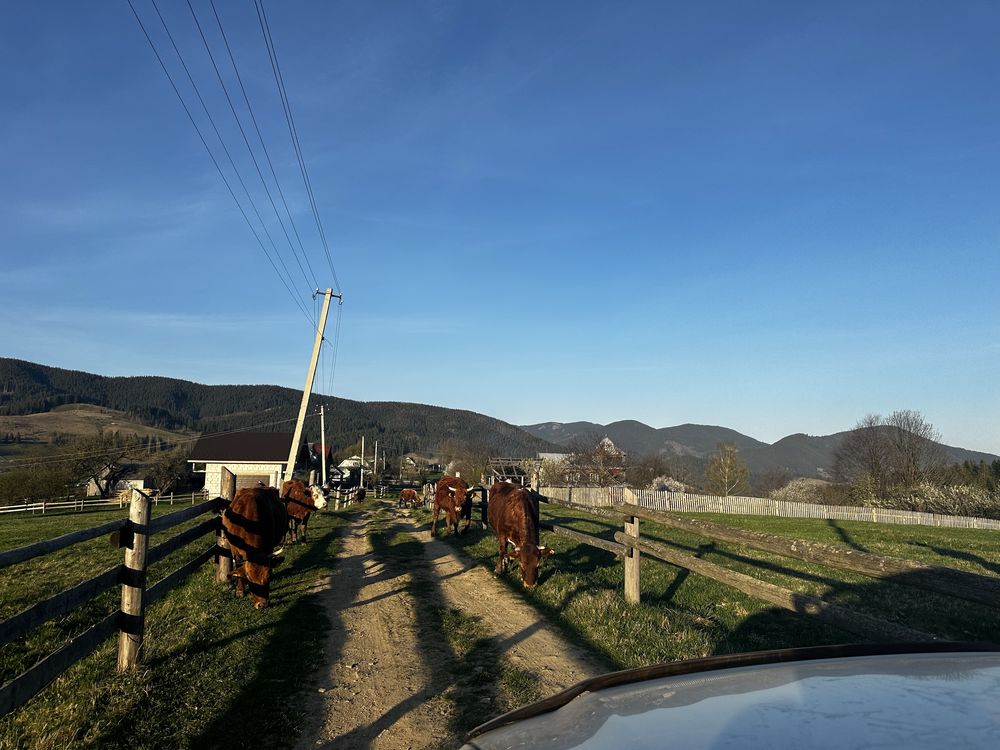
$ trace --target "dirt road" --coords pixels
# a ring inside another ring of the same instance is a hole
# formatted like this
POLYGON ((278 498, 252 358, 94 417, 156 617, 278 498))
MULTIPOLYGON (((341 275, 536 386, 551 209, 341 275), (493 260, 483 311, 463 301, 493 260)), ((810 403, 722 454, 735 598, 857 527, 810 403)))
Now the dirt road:
MULTIPOLYGON (((485 571, 460 558, 448 545, 430 538, 427 532, 418 532, 410 519, 399 517, 396 527, 421 540, 411 572, 400 573, 378 559, 368 537, 371 514, 357 517, 346 530, 340 555, 324 595, 332 626, 327 643, 328 667, 315 689, 310 726, 305 727, 297 748, 374 748, 393 750, 444 747, 461 744, 455 733, 454 703, 444 699, 445 694, 456 698, 456 670, 462 669, 442 637, 438 644, 426 634, 441 624, 428 618, 428 604, 477 618, 503 659, 533 676, 542 695, 549 695, 600 670, 585 656, 539 620, 537 614, 485 571), (414 575, 427 583, 426 596, 436 601, 416 601, 410 592, 414 575)), ((468 667, 480 672, 484 666, 468 667)))

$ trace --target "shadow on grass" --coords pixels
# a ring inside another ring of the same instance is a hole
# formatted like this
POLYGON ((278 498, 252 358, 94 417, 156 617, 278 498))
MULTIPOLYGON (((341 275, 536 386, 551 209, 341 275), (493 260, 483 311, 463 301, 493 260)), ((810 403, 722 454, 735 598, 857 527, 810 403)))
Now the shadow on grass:
POLYGON ((969 552, 931 545, 923 542, 915 542, 916 546, 920 546, 931 550, 939 555, 962 560, 976 564, 996 574, 1000 574, 1000 564, 994 562, 975 554, 969 552))
POLYGON ((867 553, 871 551, 855 541, 847 531, 834 519, 828 519, 827 524, 836 533, 843 543, 858 551, 867 553))
MULTIPOLYGON (((253 674, 252 678, 238 685, 220 685, 219 690, 234 688, 225 707, 189 746, 199 748, 236 748, 279 747, 291 744, 300 725, 295 706, 300 703, 295 699, 302 689, 302 682, 325 659, 337 659, 344 640, 343 631, 338 622, 328 622, 319 592, 296 597, 286 588, 291 580, 315 570, 328 569, 335 554, 340 530, 335 528, 309 541, 309 548, 284 569, 280 569, 273 583, 271 606, 260 615, 276 617, 269 622, 197 648, 195 653, 230 648, 247 636, 269 631, 266 642, 249 650, 235 650, 225 672, 235 676, 253 674)), ((249 600, 237 600, 233 605, 249 607, 249 600)))

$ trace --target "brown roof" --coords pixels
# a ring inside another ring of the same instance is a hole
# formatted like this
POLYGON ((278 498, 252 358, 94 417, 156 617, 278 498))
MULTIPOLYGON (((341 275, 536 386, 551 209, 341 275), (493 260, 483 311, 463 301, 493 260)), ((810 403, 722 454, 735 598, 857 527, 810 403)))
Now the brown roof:
POLYGON ((201 437, 196 443, 189 460, 197 462, 283 463, 287 462, 289 451, 293 437, 293 433, 236 432, 227 434, 201 437))

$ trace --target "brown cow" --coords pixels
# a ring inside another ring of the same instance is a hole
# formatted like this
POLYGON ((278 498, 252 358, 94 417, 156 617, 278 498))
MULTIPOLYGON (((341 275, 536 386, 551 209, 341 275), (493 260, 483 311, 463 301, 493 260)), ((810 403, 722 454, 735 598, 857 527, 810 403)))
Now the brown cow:
POLYGON ((489 490, 488 514, 489 522, 498 539, 499 557, 495 570, 495 575, 500 575, 504 568, 508 555, 508 542, 512 543, 521 568, 523 584, 530 589, 537 585, 538 566, 541 558, 553 554, 553 549, 539 545, 539 513, 537 504, 528 489, 504 482, 497 482, 489 490))
POLYGON ((289 520, 289 527, 288 536, 292 543, 298 542, 298 531, 301 526, 302 540, 306 542, 306 535, 308 520, 313 512, 327 507, 327 501, 321 489, 314 485, 309 486, 301 480, 294 479, 283 482, 280 498, 285 505, 289 520))
POLYGON ((398 503, 398 507, 404 508, 413 507, 418 503, 419 499, 418 493, 413 488, 409 488, 401 490, 398 503))
POLYGON ((245 584, 249 587, 251 600, 256 608, 261 609, 267 606, 269 595, 269 586, 273 562, 272 554, 286 533, 288 525, 287 515, 276 488, 254 488, 242 488, 223 513, 222 522, 224 533, 232 551, 234 567, 230 575, 236 580, 236 592, 239 597, 245 594, 245 584))
POLYGON ((471 521, 471 498, 467 498, 468 484, 462 479, 458 477, 444 477, 437 482, 434 503, 434 515, 431 532, 434 537, 440 512, 444 509, 446 528, 451 529, 456 535, 458 531, 460 514, 465 517, 465 531, 469 528, 471 521))

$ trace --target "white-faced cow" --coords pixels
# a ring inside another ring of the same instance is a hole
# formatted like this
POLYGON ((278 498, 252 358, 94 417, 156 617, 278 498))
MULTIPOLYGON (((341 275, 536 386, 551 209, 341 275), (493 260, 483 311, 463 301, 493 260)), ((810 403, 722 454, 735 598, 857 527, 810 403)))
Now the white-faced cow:
POLYGON ((457 535, 460 516, 465 518, 465 530, 469 528, 471 521, 471 498, 467 497, 468 485, 461 477, 444 477, 437 482, 434 501, 434 515, 432 523, 431 536, 435 534, 437 522, 441 511, 445 512, 445 527, 457 535))
POLYGON ((233 556, 233 569, 230 575, 235 579, 237 596, 243 596, 247 586, 254 606, 260 610, 268 605, 271 572, 274 564, 273 553, 287 531, 288 523, 285 507, 279 498, 277 488, 242 488, 223 513, 222 520, 223 531, 228 542, 233 556))
POLYGON ((302 541, 306 541, 307 524, 312 513, 327 507, 327 501, 320 487, 313 485, 308 485, 299 479, 292 479, 283 483, 280 496, 281 501, 286 504, 286 509, 289 519, 289 537, 291 542, 297 542, 300 528, 302 541))
POLYGON ((499 557, 495 570, 496 576, 502 573, 508 556, 516 557, 520 564, 523 584, 529 589, 537 586, 538 566, 541 558, 552 554, 554 550, 539 545, 539 514, 537 502, 526 488, 504 482, 497 482, 489 490, 488 515, 489 523, 497 537, 499 550, 499 557), (513 544, 513 555, 508 552, 508 543, 513 544))

